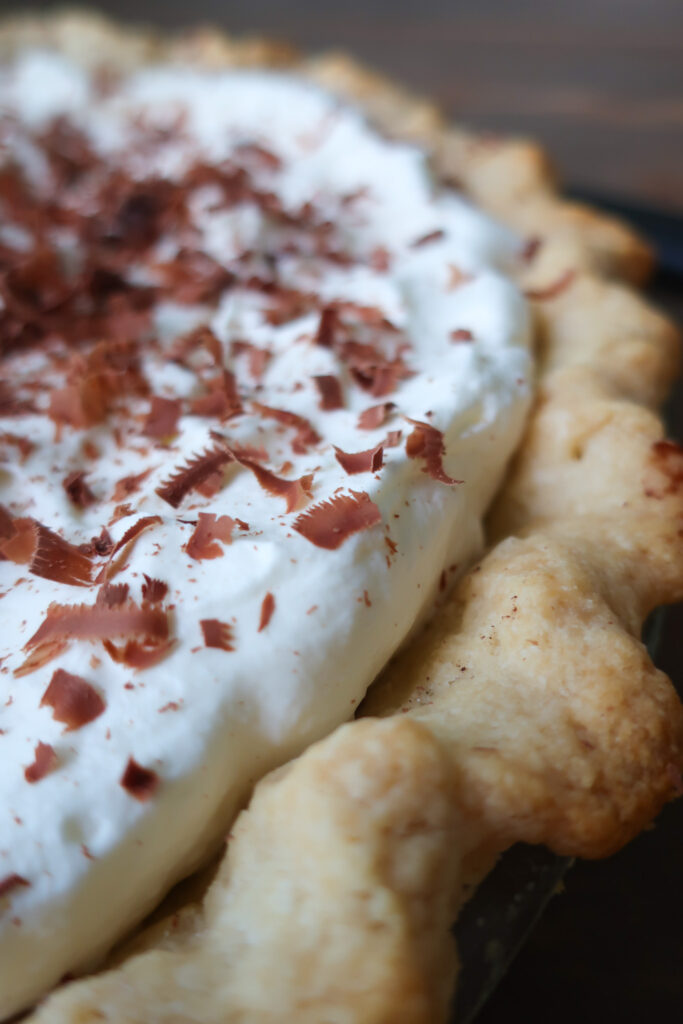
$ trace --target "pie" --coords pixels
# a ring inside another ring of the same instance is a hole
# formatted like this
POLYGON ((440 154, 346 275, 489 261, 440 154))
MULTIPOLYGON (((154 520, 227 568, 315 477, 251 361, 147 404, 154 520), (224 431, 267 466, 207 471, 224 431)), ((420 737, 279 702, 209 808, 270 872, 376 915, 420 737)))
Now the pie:
POLYGON ((570 856, 605 856, 636 835, 683 786, 683 711, 668 679, 655 669, 638 637, 648 612, 683 595, 683 451, 665 437, 656 411, 677 371, 676 330, 634 291, 652 265, 648 248, 618 223, 558 198, 543 155, 531 144, 481 137, 443 123, 435 109, 340 56, 301 59, 278 46, 200 31, 169 40, 81 15, 7 21, 0 33, 0 609, 0 751, 0 1018, 37 1006, 32 1022, 80 1022, 433 1021, 445 1019, 457 971, 450 930, 462 902, 508 846, 524 840, 570 856), (143 928, 137 927, 176 883, 201 868, 143 928))

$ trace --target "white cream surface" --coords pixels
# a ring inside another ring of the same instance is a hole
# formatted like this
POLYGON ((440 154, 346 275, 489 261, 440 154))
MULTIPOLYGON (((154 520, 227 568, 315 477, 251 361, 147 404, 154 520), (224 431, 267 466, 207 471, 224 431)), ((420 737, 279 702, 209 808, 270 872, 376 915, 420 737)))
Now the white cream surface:
MULTIPOLYGON (((73 639, 57 657, 26 675, 14 675, 50 604, 94 604, 99 588, 73 586, 37 576, 24 564, 0 560, 0 882, 15 875, 27 881, 0 896, 0 1019, 30 1005, 66 974, 91 965, 218 844, 255 781, 352 716, 372 680, 434 602, 443 570, 450 579, 482 550, 482 516, 521 434, 532 391, 527 304, 505 274, 519 243, 458 196, 436 189, 421 151, 381 138, 358 113, 301 79, 262 72, 205 73, 158 67, 136 74, 103 97, 83 72, 51 54, 34 53, 0 74, 0 113, 11 114, 0 143, 0 165, 17 160, 38 189, 48 173, 34 137, 56 117, 67 116, 105 160, 138 178, 182 176, 193 162, 221 163, 245 146, 261 146, 282 161, 277 170, 256 161, 255 176, 292 212, 308 202, 333 225, 334 244, 352 257, 350 264, 283 248, 285 229, 251 200, 223 206, 211 183, 195 187, 188 207, 201 248, 237 274, 240 254, 277 254, 280 284, 318 293, 322 304, 348 301, 379 310, 399 331, 411 373, 385 398, 368 394, 335 349, 315 344, 320 309, 307 310, 283 323, 268 322, 262 292, 235 283, 209 304, 158 303, 152 316, 158 343, 143 352, 142 367, 154 395, 188 401, 202 393, 196 373, 168 357, 178 337, 200 323, 211 325, 243 398, 244 413, 222 422, 190 414, 184 405, 175 436, 161 443, 141 435, 150 398, 139 395, 101 424, 57 429, 45 412, 50 394, 33 394, 38 411, 0 419, 0 433, 20 435, 35 446, 22 462, 9 446, 0 465, 0 502, 13 517, 32 516, 74 544, 86 543, 106 526, 115 542, 143 515, 162 518, 132 545, 112 583, 128 583, 130 599, 140 605, 143 573, 164 581, 173 648, 156 666, 140 670, 113 661, 100 642, 73 639), (290 480, 313 473, 312 495, 290 514, 283 499, 265 492, 249 469, 228 465, 220 491, 208 498, 192 490, 175 509, 155 491, 181 464, 213 444, 212 429, 232 443, 266 449, 265 467, 290 480), (365 492, 381 511, 381 522, 348 537, 335 551, 318 547, 292 527, 305 508, 350 491, 365 492), (106 702, 103 714, 69 732, 40 701, 57 668, 86 679, 106 702), (201 511, 241 520, 219 558, 195 559, 185 549, 201 511), (443 431, 445 472, 463 483, 448 485, 425 473, 425 461, 405 452, 413 419, 443 431), (402 430, 401 443, 384 449, 383 468, 349 476, 336 459, 333 446, 354 453, 380 444, 389 431, 402 430), (252 401, 305 416, 322 440, 303 451, 292 451, 293 431, 255 411, 252 401), (129 757, 157 774, 160 784, 149 800, 138 801, 119 783, 129 757), (24 777, 38 743, 50 744, 59 759, 55 769, 33 784, 24 777), (335 375, 343 386, 344 408, 322 411, 314 375, 335 375), (216 618, 231 626, 234 651, 206 647, 199 622, 216 618), (115 520, 113 490, 122 477, 152 471, 128 499, 131 511, 115 520), (82 470, 96 500, 81 510, 70 501, 61 481, 82 470), (230 344, 239 339, 268 350, 269 360, 260 379, 230 344), (386 400, 395 404, 383 426, 359 430, 359 413, 386 400), (270 622, 259 631, 262 603, 269 592, 275 600, 270 622), (390 255, 388 269, 372 268, 377 249, 390 255), (155 130, 153 147, 139 148, 140 133, 155 130), (84 462, 84 441, 93 442, 99 455, 84 462), (471 332, 471 341, 453 341, 453 331, 471 332), (434 232, 443 234, 416 247, 415 241, 434 232)), ((0 370, 17 390, 37 379, 63 387, 59 369, 40 346, 10 352, 0 370)), ((79 262, 79 241, 63 227, 53 237, 64 258, 79 262)), ((3 240, 30 247, 33 241, 4 211, 3 240)), ((169 234, 155 243, 158 259, 172 259, 179 241, 169 234)), ((151 267, 132 264, 129 273, 155 280, 151 267)))

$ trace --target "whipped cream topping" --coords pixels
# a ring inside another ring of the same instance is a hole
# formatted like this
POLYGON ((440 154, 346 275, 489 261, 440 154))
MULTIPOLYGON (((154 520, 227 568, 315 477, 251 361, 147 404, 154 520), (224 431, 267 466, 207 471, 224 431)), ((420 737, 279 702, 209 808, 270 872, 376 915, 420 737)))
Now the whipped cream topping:
POLYGON ((53 55, 34 52, 0 73, 0 748, 0 1018, 27 1006, 63 976, 92 964, 178 880, 214 851, 254 781, 353 715, 369 684, 459 571, 482 549, 482 516, 521 433, 531 393, 528 309, 506 272, 517 256, 518 241, 454 193, 437 189, 421 151, 381 138, 357 112, 302 79, 264 72, 207 73, 160 66, 119 81, 87 73, 53 55))

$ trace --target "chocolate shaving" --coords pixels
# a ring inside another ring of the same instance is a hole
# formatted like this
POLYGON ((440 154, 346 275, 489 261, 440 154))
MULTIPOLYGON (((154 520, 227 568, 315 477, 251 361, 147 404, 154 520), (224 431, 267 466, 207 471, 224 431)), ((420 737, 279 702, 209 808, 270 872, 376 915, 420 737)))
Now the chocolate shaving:
POLYGON ((9 269, 0 274, 0 289, 6 310, 21 320, 31 322, 63 306, 72 296, 73 290, 64 277, 58 257, 53 250, 41 247, 32 254, 16 263, 9 269))
POLYGON ((15 534, 16 530, 14 524, 13 518, 5 507, 0 504, 0 553, 2 549, 2 542, 11 538, 15 534))
POLYGON ((348 494, 339 494, 328 500, 310 507, 295 520, 293 528, 309 541, 319 547, 331 550, 337 549, 352 534, 367 529, 381 521, 381 514, 376 504, 372 501, 367 493, 352 491, 348 494))
POLYGON ((286 502, 286 512, 290 513, 300 508, 311 496, 311 491, 313 480, 313 474, 307 474, 294 480, 287 480, 276 476, 273 472, 246 458, 238 456, 235 452, 236 460, 244 467, 249 469, 253 473, 261 487, 269 494, 284 498, 286 502))
POLYGON ((13 670, 13 675, 18 678, 29 674, 48 663, 68 648, 68 643, 64 640, 55 640, 42 644, 28 655, 22 664, 13 670))
POLYGON ((175 640, 170 639, 164 642, 148 645, 144 645, 135 640, 129 640, 121 647, 117 647, 112 641, 104 640, 103 646, 114 662, 124 664, 136 670, 149 668, 157 664, 166 657, 175 646, 175 640))
POLYGON ((414 374, 405 364, 400 356, 390 359, 386 357, 373 345, 348 340, 341 346, 340 357, 348 364, 351 374, 358 385, 376 397, 382 397, 395 391, 399 381, 410 377, 414 374))
POLYGON ((258 290, 267 297, 268 305, 264 312, 264 316, 267 322, 275 326, 288 323, 302 316, 317 306, 319 300, 315 294, 302 292, 292 288, 286 288, 273 281, 264 281, 255 276, 244 282, 246 287, 258 290))
POLYGON ((122 637, 139 637, 155 641, 167 640, 169 628, 167 612, 157 608, 144 605, 140 607, 128 600, 125 604, 111 608, 105 605, 64 605, 52 602, 49 606, 44 621, 24 646, 24 650, 32 650, 46 643, 56 640, 85 640, 94 641, 122 637))
POLYGON ((430 425, 416 420, 407 420, 414 425, 414 429, 406 440, 406 452, 409 458, 421 458, 426 462, 423 471, 435 480, 448 485, 455 485, 463 482, 447 475, 443 466, 443 457, 445 453, 445 448, 442 432, 430 425))
POLYGON ((96 500, 95 496, 90 489, 85 479, 85 473, 76 471, 67 476, 63 481, 63 486, 69 498, 76 507, 83 509, 93 504, 96 500))
POLYGON ((327 306, 322 310, 317 330, 314 339, 315 344, 327 348, 332 348, 335 342, 337 330, 339 326, 339 319, 337 309, 333 306, 327 306))
POLYGON ((100 423, 106 417, 107 403, 96 379, 86 378, 80 383, 52 390, 48 412, 49 417, 59 426, 65 424, 77 429, 82 429, 100 423))
POLYGON ((172 507, 177 508, 185 496, 203 483, 225 465, 233 460, 233 455, 224 445, 216 445, 190 459, 184 466, 178 468, 169 479, 156 489, 156 493, 172 507))
POLYGON ((262 601, 258 631, 259 633, 266 628, 269 623, 275 608, 275 600, 274 595, 268 591, 262 601))
POLYGON ((448 267, 449 271, 448 290, 453 291, 470 282, 474 279, 473 275, 466 272, 456 265, 450 263, 448 267))
POLYGON ((0 555, 5 559, 18 564, 26 564, 31 561, 36 545, 36 525, 35 520, 26 517, 12 518, 7 515, 2 517, 0 534, 4 537, 0 541, 0 555))
POLYGON ((107 530, 103 527, 99 536, 91 538, 91 542, 79 546, 79 550, 90 557, 100 556, 105 557, 109 556, 113 550, 114 544, 107 530))
POLYGON ((168 584, 161 580, 149 577, 147 574, 143 574, 145 581, 142 586, 142 594, 143 600, 154 604, 163 601, 167 594, 168 590, 168 584))
POLYGON ((149 248, 159 237, 162 227, 162 219, 165 209, 172 200, 172 183, 160 180, 150 180, 135 186, 126 181, 122 181, 122 197, 111 218, 102 222, 102 241, 109 245, 124 247, 137 251, 149 248))
POLYGON ((273 419, 285 426, 294 428, 296 433, 292 443, 292 450, 298 454, 303 454, 312 446, 319 443, 321 439, 307 419, 293 412, 266 406, 254 401, 253 408, 265 418, 273 419))
POLYGON ((51 772, 58 766, 59 760, 56 753, 51 745, 40 742, 35 747, 33 763, 24 769, 24 775, 27 782, 32 783, 38 782, 51 772))
POLYGON ((379 273, 383 273, 389 270, 391 263, 391 256, 387 249, 381 246, 377 246, 371 253, 369 263, 372 269, 379 273))
POLYGON ((255 143, 243 143, 234 148, 235 155, 243 157, 249 162, 253 162, 263 167, 268 170, 275 171, 281 168, 282 162, 280 158, 271 151, 260 145, 255 143))
POLYGON ((16 873, 0 878, 0 899, 4 898, 17 888, 22 887, 27 887, 31 885, 29 881, 16 873))
POLYGON ((197 354, 203 351, 208 354, 211 365, 215 367, 222 367, 223 351, 221 343, 213 331, 206 324, 196 328, 180 338, 175 342, 174 358, 178 361, 187 365, 192 357, 196 358, 197 354))
POLYGON ((177 424, 181 411, 181 403, 179 399, 169 399, 157 396, 153 396, 151 400, 151 406, 146 418, 143 430, 144 435, 158 440, 167 439, 177 433, 177 424))
POLYGON ((77 586, 88 586, 91 582, 93 566, 90 558, 80 550, 41 524, 35 522, 35 548, 28 570, 35 575, 65 584, 77 586))
POLYGON ((114 584, 107 582, 101 586, 96 599, 96 604, 111 607, 116 607, 122 604, 127 600, 129 591, 129 583, 123 583, 114 584))
POLYGON ((372 406, 362 412, 359 417, 357 425, 359 429, 369 430, 376 429, 383 425, 392 410, 396 408, 395 403, 391 402, 387 402, 372 406))
POLYGON ((230 404, 223 391, 213 391, 191 400, 190 411, 193 415, 209 418, 216 418, 223 420, 230 418, 231 410, 230 404))
POLYGON ((238 393, 235 377, 231 370, 223 369, 214 377, 206 381, 208 393, 193 400, 190 405, 191 412, 196 415, 207 416, 215 416, 225 420, 241 414, 243 410, 242 403, 238 393))
POLYGON ((120 785, 133 797, 140 802, 145 802, 151 798, 157 790, 159 785, 159 778, 156 772, 139 764, 134 758, 130 757, 120 781, 120 785))
POLYGON ((0 553, 6 559, 19 564, 29 564, 29 570, 36 574, 62 582, 84 585, 90 581, 91 564, 87 555, 32 518, 20 517, 9 521, 4 520, 2 532, 6 535, 0 542, 0 553))
POLYGON ((234 340, 231 344, 231 352, 232 356, 246 355, 250 374, 256 380, 260 380, 268 364, 272 357, 272 353, 267 349, 261 348, 247 341, 241 340, 234 340))
POLYGON ((337 301, 333 304, 340 316, 344 314, 346 319, 370 327, 388 332, 397 333, 398 329, 394 323, 387 318, 382 309, 376 306, 365 305, 349 300, 337 301))
POLYGON ((206 253, 191 249, 181 249, 171 261, 161 264, 157 268, 173 301, 183 304, 214 303, 234 281, 234 276, 206 253))
POLYGON ((56 188, 63 190, 78 184, 86 173, 95 167, 98 159, 84 135, 63 116, 54 119, 40 137, 39 142, 46 156, 55 179, 56 188))
POLYGON ((112 552, 112 557, 137 538, 140 534, 154 525, 162 523, 162 518, 158 515, 150 515, 142 517, 129 527, 114 546, 112 552))
POLYGON ((227 623, 222 622, 216 619, 200 620, 199 624, 203 634, 205 646, 207 647, 220 649, 228 652, 235 651, 232 627, 227 623))
POLYGON ((137 491, 142 483, 149 475, 152 471, 150 468, 136 475, 130 475, 120 479, 116 484, 111 500, 115 502, 121 502, 126 498, 137 491))
POLYGON ((384 451, 382 443, 373 448, 355 453, 348 453, 333 445, 335 457, 347 474, 352 475, 367 472, 376 472, 382 468, 384 451))
POLYGON ((450 340, 457 343, 464 342, 469 342, 473 340, 473 334, 471 330, 463 328, 454 329, 450 334, 450 340))
POLYGON ((224 552, 223 547, 216 541, 221 540, 224 544, 230 544, 232 531, 236 522, 230 517, 226 515, 218 517, 214 514, 208 513, 199 513, 197 526, 184 548, 191 557, 197 560, 214 559, 223 556, 224 552))
POLYGON ((331 411, 342 409, 344 405, 341 383, 337 377, 333 375, 317 375, 312 378, 318 390, 320 397, 319 408, 324 411, 331 411))
POLYGON ((101 715, 106 708, 106 704, 95 688, 84 679, 58 668, 54 673, 40 703, 40 707, 47 706, 53 707, 53 719, 66 725, 67 732, 79 729, 101 715))
MULTIPOLYGON (((18 450, 22 464, 28 458, 35 448, 35 444, 29 440, 18 435, 8 432, 4 432, 0 434, 0 446, 6 445, 10 445, 18 450)), ((2 416, 2 412, 0 409, 0 416, 2 416)))
POLYGON ((411 243, 411 248, 417 248, 442 240, 445 236, 445 232, 441 229, 436 229, 419 237, 411 243))

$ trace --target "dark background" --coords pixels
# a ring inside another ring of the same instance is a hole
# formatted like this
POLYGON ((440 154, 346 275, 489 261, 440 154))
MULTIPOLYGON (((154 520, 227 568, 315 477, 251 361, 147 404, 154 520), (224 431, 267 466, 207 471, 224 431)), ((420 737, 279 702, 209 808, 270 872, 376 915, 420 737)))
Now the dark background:
MULTIPOLYGON (((234 33, 252 32, 281 38, 308 50, 340 47, 436 99, 451 116, 482 128, 533 135, 547 145, 567 185, 683 213, 683 0, 465 0, 345 0, 333 4, 324 0, 232 0, 155 0, 107 0, 91 5, 119 17, 177 28, 195 22, 214 23, 234 33)), ((683 1020, 683 801, 666 809, 656 825, 610 861, 578 864, 567 874, 564 893, 557 895, 478 1020, 479 1024, 501 1024, 513 1015, 529 1024, 595 1024, 683 1020)), ((683 614, 680 609, 666 616, 658 664, 677 680, 683 683, 683 614)), ((683 282, 670 275, 655 285, 653 296, 683 322, 683 282)), ((683 393, 680 389, 670 409, 671 432, 683 439, 683 393)), ((47 8, 49 3, 7 4, 0 0, 0 12, 47 8)))

